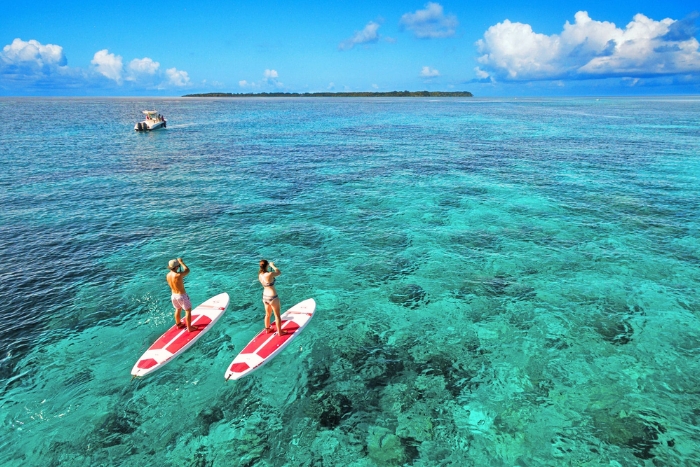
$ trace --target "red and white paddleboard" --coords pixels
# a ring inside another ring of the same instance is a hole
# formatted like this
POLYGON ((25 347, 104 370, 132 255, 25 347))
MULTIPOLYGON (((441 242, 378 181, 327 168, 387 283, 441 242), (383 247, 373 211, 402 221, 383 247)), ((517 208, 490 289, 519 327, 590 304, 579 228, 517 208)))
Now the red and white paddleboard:
MULTIPOLYGON (((208 331, 223 314, 229 305, 229 297, 228 293, 222 293, 207 300, 192 310, 191 315, 191 324, 198 329, 190 333, 185 327, 181 328, 174 325, 155 341, 133 366, 131 373, 134 377, 141 377, 162 367, 191 346, 204 334, 208 331)), ((181 323, 185 322, 183 316, 181 323)))
POLYGON ((266 333, 264 329, 237 355, 228 368, 225 375, 226 380, 231 379, 235 380, 251 373, 271 360, 289 344, 309 322, 313 316, 317 305, 313 299, 308 299, 297 304, 281 315, 282 329, 287 333, 281 336, 276 331, 276 322, 271 325, 273 333, 266 333))

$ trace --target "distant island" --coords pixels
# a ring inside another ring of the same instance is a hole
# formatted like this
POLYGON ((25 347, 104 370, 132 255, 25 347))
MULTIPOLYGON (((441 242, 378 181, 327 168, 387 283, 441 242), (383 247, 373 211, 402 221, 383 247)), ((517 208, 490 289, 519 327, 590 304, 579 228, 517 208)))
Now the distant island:
POLYGON ((451 92, 429 91, 394 91, 390 92, 327 92, 305 93, 279 93, 275 92, 269 93, 264 92, 260 93, 213 93, 191 94, 185 95, 182 97, 224 97, 229 98, 252 97, 473 97, 472 92, 461 91, 451 92))

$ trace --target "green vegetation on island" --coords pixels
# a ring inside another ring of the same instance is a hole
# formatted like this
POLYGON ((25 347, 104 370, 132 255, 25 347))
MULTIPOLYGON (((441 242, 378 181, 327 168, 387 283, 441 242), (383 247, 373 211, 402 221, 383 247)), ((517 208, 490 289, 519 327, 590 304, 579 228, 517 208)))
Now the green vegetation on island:
POLYGON ((472 92, 462 91, 451 92, 431 91, 393 91, 391 92, 327 92, 305 93, 291 93, 273 92, 269 93, 265 92, 259 93, 213 93, 189 94, 182 97, 224 97, 228 98, 247 97, 473 97, 472 92))

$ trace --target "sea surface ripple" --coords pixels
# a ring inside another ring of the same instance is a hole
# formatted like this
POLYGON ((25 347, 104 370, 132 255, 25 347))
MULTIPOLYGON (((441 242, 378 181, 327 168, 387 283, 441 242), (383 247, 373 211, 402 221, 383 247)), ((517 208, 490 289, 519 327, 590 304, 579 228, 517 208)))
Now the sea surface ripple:
POLYGON ((0 464, 10 466, 170 466, 400 466, 700 465, 700 113, 700 98, 524 99, 0 99, 0 293, 4 331, 0 336, 0 464), (167 260, 181 255, 193 271, 185 281, 194 305, 223 290, 231 295, 231 306, 217 325, 192 348, 159 372, 131 382, 129 372, 135 361, 173 319, 165 277, 167 260), (277 283, 283 309, 312 296, 318 303, 318 315, 292 345, 261 370, 240 382, 223 382, 228 364, 262 326, 261 288, 255 277, 259 258, 273 259, 283 272, 277 283), (168 118, 168 129, 144 134, 132 131, 141 111, 154 107, 168 118))

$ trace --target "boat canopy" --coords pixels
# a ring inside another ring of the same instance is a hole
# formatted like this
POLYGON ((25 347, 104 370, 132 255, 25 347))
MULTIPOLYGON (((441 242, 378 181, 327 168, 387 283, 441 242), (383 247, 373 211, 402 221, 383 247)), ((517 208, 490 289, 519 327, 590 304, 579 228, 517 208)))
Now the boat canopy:
POLYGON ((153 110, 155 111, 141 111, 145 114, 148 115, 157 114, 157 111, 153 110))

